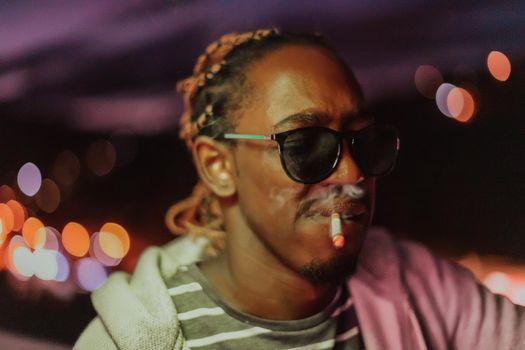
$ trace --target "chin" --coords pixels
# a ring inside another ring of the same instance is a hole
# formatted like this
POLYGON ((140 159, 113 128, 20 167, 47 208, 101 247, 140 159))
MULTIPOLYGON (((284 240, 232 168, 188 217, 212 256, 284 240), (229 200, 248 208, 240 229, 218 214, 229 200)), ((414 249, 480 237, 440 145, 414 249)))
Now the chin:
POLYGON ((322 261, 318 259, 314 259, 308 263, 301 266, 299 270, 300 275, 311 282, 318 283, 339 283, 354 274, 357 266, 357 254, 352 254, 352 256, 344 255, 336 255, 326 261, 322 261))

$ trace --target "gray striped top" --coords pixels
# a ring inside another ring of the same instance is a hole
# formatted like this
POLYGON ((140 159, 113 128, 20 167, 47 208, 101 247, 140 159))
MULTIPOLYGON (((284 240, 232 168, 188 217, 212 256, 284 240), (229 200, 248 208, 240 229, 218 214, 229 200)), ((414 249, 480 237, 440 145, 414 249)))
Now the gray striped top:
POLYGON ((269 320, 245 314, 226 305, 208 283, 198 266, 193 265, 183 266, 167 282, 169 292, 179 313, 178 317, 181 322, 182 331, 187 341, 187 345, 192 349, 313 349, 338 349, 353 350, 364 349, 352 300, 344 284, 339 289, 334 299, 326 309, 312 316, 303 319, 286 321, 269 320))

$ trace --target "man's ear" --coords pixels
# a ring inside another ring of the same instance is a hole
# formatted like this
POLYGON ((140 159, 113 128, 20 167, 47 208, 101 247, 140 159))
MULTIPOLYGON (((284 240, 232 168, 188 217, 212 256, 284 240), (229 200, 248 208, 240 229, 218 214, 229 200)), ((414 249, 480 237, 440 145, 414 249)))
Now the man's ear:
POLYGON ((199 136, 195 139, 192 151, 197 170, 202 181, 219 197, 229 197, 235 194, 236 190, 233 171, 234 169, 233 158, 229 149, 227 146, 207 136, 199 136))

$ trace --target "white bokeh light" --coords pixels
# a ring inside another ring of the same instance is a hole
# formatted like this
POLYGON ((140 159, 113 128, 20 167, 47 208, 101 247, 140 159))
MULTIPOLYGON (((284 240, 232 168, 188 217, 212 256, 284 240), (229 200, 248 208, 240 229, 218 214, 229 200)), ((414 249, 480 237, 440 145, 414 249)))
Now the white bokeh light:
POLYGON ((35 195, 39 191, 42 184, 42 178, 41 173, 38 167, 34 163, 28 162, 23 165, 20 169, 17 176, 17 182, 20 189, 23 193, 30 197, 35 195))

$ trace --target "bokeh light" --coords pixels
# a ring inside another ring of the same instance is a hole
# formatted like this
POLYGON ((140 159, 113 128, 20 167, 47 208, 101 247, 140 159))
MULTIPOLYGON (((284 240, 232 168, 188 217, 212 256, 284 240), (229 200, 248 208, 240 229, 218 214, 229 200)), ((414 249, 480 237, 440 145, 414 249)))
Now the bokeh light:
POLYGON ((114 223, 105 223, 100 230, 99 241, 100 239, 100 246, 106 255, 113 258, 122 258, 128 253, 130 246, 130 238, 128 233, 121 225, 114 223))
POLYGON ((62 243, 67 252, 72 255, 77 257, 81 257, 85 255, 88 251, 90 246, 90 240, 88 232, 85 227, 78 223, 74 222, 69 222, 71 223, 66 224, 62 232, 62 243))
POLYGON ((492 272, 485 277, 483 282, 493 293, 500 294, 505 294, 509 289, 511 285, 511 282, 509 278, 505 273, 499 272, 492 272))
POLYGON ((36 249, 33 253, 33 267, 35 275, 42 280, 54 280, 58 273, 58 269, 57 252, 52 250, 44 249, 36 249))
POLYGON ((420 93, 424 96, 430 99, 434 99, 436 92, 438 88, 443 82, 443 77, 438 69, 430 65, 420 65, 416 70, 414 77, 415 86, 420 93))
POLYGON ((31 277, 34 273, 34 269, 35 265, 33 261, 33 254, 29 248, 22 246, 20 246, 13 249, 12 254, 12 259, 13 265, 16 270, 16 272, 25 277, 31 277))
POLYGON ((487 66, 489 71, 494 78, 500 81, 505 81, 509 78, 511 71, 511 63, 507 56, 503 53, 498 51, 491 51, 487 57, 487 66))
MULTIPOLYGON (((58 251, 60 248, 60 233, 54 228, 50 226, 45 226, 47 227, 40 228, 39 231, 43 230, 44 240, 44 242, 42 246, 43 249, 58 251)), ((41 233, 39 232, 39 234, 43 234, 41 233)))
POLYGON ((68 279, 70 271, 70 267, 69 262, 65 256, 60 252, 56 252, 56 257, 58 269, 55 279, 56 281, 61 282, 65 281, 68 279))
POLYGON ((19 273, 16 268, 13 261, 13 254, 16 249, 22 247, 29 248, 21 235, 15 235, 10 238, 9 244, 7 248, 4 252, 4 259, 6 266, 11 273, 17 278, 21 280, 27 280, 27 277, 19 273))
POLYGON ((0 219, 2 223, 2 229, 0 233, 0 238, 4 235, 6 236, 13 230, 14 226, 14 215, 11 209, 7 204, 1 203, 0 204, 0 219))
POLYGON ((115 165, 116 159, 116 151, 113 145, 109 141, 103 140, 97 140, 91 144, 88 148, 86 152, 86 163, 91 172, 98 176, 103 176, 108 174, 112 170, 115 165))
POLYGON ((525 306, 525 285, 519 285, 514 291, 511 298, 514 303, 520 305, 525 306))
POLYGON ((0 186, 0 201, 1 203, 5 203, 16 198, 14 190, 9 186, 4 184, 0 186))
POLYGON ((106 254, 104 250, 101 248, 100 241, 100 232, 95 232, 91 237, 91 243, 89 252, 91 257, 95 259, 104 265, 110 267, 117 266, 121 262, 122 258, 114 258, 106 254))
POLYGON ((107 278, 107 272, 103 265, 99 262, 94 259, 90 258, 82 258, 77 261, 75 265, 75 272, 76 280, 79 286, 83 289, 87 291, 93 291, 102 285, 107 278))
POLYGON ((35 196, 35 201, 40 209, 47 213, 52 213, 59 207, 61 197, 59 188, 53 180, 47 178, 42 181, 41 188, 35 196))
POLYGON ((8 231, 4 230, 4 225, 3 220, 4 219, 0 218, 0 247, 2 246, 7 237, 7 232, 8 231))
POLYGON ((17 182, 20 189, 26 195, 31 197, 35 195, 39 190, 41 186, 42 182, 42 178, 41 173, 39 169, 34 163, 28 162, 23 165, 20 169, 17 176, 17 182))
POLYGON ((72 151, 66 150, 59 154, 55 160, 51 173, 51 175, 55 180, 58 184, 64 187, 69 187, 73 185, 78 178, 80 173, 80 161, 76 155, 72 151))
POLYGON ((447 98, 447 109, 451 116, 457 120, 462 122, 466 122, 470 120, 474 114, 475 110, 475 105, 474 100, 471 94, 465 89, 458 87, 453 87, 449 92, 447 98))
POLYGON ((42 247, 45 242, 46 235, 44 230, 39 230, 45 226, 40 220, 34 217, 29 217, 25 222, 22 228, 22 235, 24 239, 28 246, 34 249, 39 248, 37 247, 42 247))
POLYGON ((27 211, 25 207, 17 201, 15 200, 9 200, 6 204, 11 210, 13 214, 14 218, 14 220, 13 231, 18 232, 21 230, 24 223, 27 217, 27 211))
POLYGON ((438 108, 445 116, 452 117, 452 115, 448 109, 447 101, 450 91, 456 87, 456 86, 453 85, 449 83, 442 83, 438 88, 436 92, 436 103, 438 107, 438 108))

